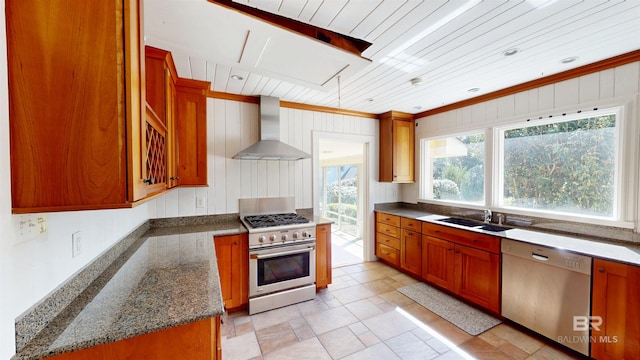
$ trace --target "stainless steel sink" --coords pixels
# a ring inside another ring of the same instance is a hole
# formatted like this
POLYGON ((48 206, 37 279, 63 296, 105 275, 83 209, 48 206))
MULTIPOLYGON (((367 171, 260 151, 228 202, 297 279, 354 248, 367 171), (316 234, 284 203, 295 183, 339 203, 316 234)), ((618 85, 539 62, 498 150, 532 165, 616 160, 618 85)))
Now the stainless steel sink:
POLYGON ((456 218, 453 217, 449 218, 438 219, 437 221, 454 224, 475 229, 485 230, 491 232, 502 232, 513 228, 496 225, 483 223, 479 221, 469 220, 470 219, 456 218))

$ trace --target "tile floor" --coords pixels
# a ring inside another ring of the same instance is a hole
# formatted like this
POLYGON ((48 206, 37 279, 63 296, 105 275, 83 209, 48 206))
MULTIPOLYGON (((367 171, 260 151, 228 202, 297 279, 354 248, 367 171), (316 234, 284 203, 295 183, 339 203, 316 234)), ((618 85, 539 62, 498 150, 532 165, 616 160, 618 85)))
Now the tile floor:
POLYGON ((363 262, 363 256, 364 252, 363 247, 363 241, 360 237, 344 231, 334 229, 332 232, 332 264, 336 267, 340 267, 349 265, 358 264, 363 262))
POLYGON ((457 359, 547 359, 551 360, 574 359, 575 357, 512 326, 503 323, 475 337, 469 335, 395 290, 417 281, 379 262, 370 262, 333 269, 333 284, 327 289, 320 291, 314 300, 250 316, 244 310, 230 314, 224 320, 222 331, 223 360, 265 359, 317 360, 328 359, 367 360, 404 359, 436 359, 440 360, 457 359))

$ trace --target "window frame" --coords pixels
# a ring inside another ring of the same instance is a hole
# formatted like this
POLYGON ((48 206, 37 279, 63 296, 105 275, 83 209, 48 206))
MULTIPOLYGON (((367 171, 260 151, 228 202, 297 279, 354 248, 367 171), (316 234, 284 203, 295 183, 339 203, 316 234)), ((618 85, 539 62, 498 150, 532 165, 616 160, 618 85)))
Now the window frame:
POLYGON ((626 120, 629 103, 617 102, 588 111, 568 110, 557 116, 525 116, 520 116, 502 120, 496 119, 495 124, 481 128, 475 127, 461 131, 443 132, 420 139, 420 163, 419 202, 448 206, 454 206, 472 209, 490 209, 494 211, 503 211, 510 214, 598 225, 612 226, 622 228, 634 228, 635 222, 630 219, 637 213, 635 195, 640 196, 639 180, 640 166, 637 162, 637 150, 640 140, 635 134, 640 129, 626 120), (504 131, 520 128, 568 121, 602 115, 605 114, 616 114, 614 186, 613 216, 609 217, 504 206, 504 159, 502 151, 504 147, 504 131), (427 189, 432 183, 430 164, 426 164, 428 141, 478 133, 485 133, 485 202, 481 205, 469 202, 433 199, 433 193, 427 189), (633 192, 633 196, 622 197, 624 193, 633 192))
POLYGON ((420 154, 421 164, 420 162, 421 174, 420 179, 425 179, 420 181, 419 194, 421 201, 425 202, 432 201, 438 203, 453 205, 463 205, 475 208, 484 208, 491 193, 490 189, 490 185, 487 181, 488 170, 489 168, 487 164, 491 162, 491 147, 488 139, 491 133, 490 129, 482 128, 480 129, 471 129, 467 131, 452 133, 454 134, 443 134, 436 136, 424 138, 420 139, 420 154), (426 164, 424 160, 428 157, 428 142, 430 141, 456 137, 482 134, 484 138, 485 156, 484 161, 484 204, 473 203, 461 200, 461 201, 437 199, 433 199, 433 173, 431 164, 426 164))
POLYGON ((622 152, 624 140, 622 131, 624 124, 622 113, 622 107, 608 107, 610 108, 568 114, 561 116, 542 118, 524 121, 520 121, 499 126, 493 127, 494 139, 494 155, 496 159, 496 165, 494 169, 494 176, 493 191, 495 195, 492 203, 498 208, 527 215, 542 217, 548 217, 552 214, 555 219, 572 220, 581 219, 582 221, 595 220, 610 222, 617 222, 621 220, 622 208, 621 195, 622 191, 620 177, 622 173, 621 168, 623 161, 622 152), (522 128, 540 126, 571 121, 610 114, 614 114, 616 123, 615 130, 614 176, 612 213, 611 217, 538 209, 509 206, 504 205, 504 133, 507 131, 522 128))

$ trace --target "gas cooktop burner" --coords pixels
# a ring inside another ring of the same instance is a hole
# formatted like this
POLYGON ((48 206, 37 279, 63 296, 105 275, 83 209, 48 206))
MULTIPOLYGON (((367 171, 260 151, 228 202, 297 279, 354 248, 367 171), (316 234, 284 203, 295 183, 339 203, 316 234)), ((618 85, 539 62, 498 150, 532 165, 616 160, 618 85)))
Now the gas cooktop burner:
POLYGON ((260 228, 276 226, 296 224, 302 224, 311 222, 305 217, 301 216, 294 213, 285 213, 281 214, 276 214, 254 215, 244 217, 245 221, 253 228, 260 228))

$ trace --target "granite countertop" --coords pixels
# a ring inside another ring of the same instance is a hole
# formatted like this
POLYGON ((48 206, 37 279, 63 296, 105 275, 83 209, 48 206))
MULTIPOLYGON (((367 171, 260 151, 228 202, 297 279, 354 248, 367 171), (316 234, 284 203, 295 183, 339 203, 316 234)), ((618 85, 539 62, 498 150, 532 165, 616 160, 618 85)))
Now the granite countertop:
MULTIPOLYGON (((42 329, 37 329, 37 334, 28 338, 13 359, 38 359, 170 328, 223 314, 224 308, 220 286, 213 236, 235 234, 246 232, 236 216, 213 223, 178 223, 164 222, 155 225, 165 227, 151 227, 138 237, 93 281, 42 329)), ((29 313, 23 316, 28 319, 29 313)))
POLYGON ((569 251, 574 253, 602 259, 612 260, 633 265, 640 266, 640 245, 596 239, 590 239, 586 237, 581 237, 555 234, 539 231, 531 230, 520 228, 512 228, 508 230, 500 232, 493 232, 437 221, 448 216, 438 215, 405 208, 399 207, 397 208, 376 209, 376 211, 434 223, 438 224, 491 235, 502 238, 524 242, 569 251))

